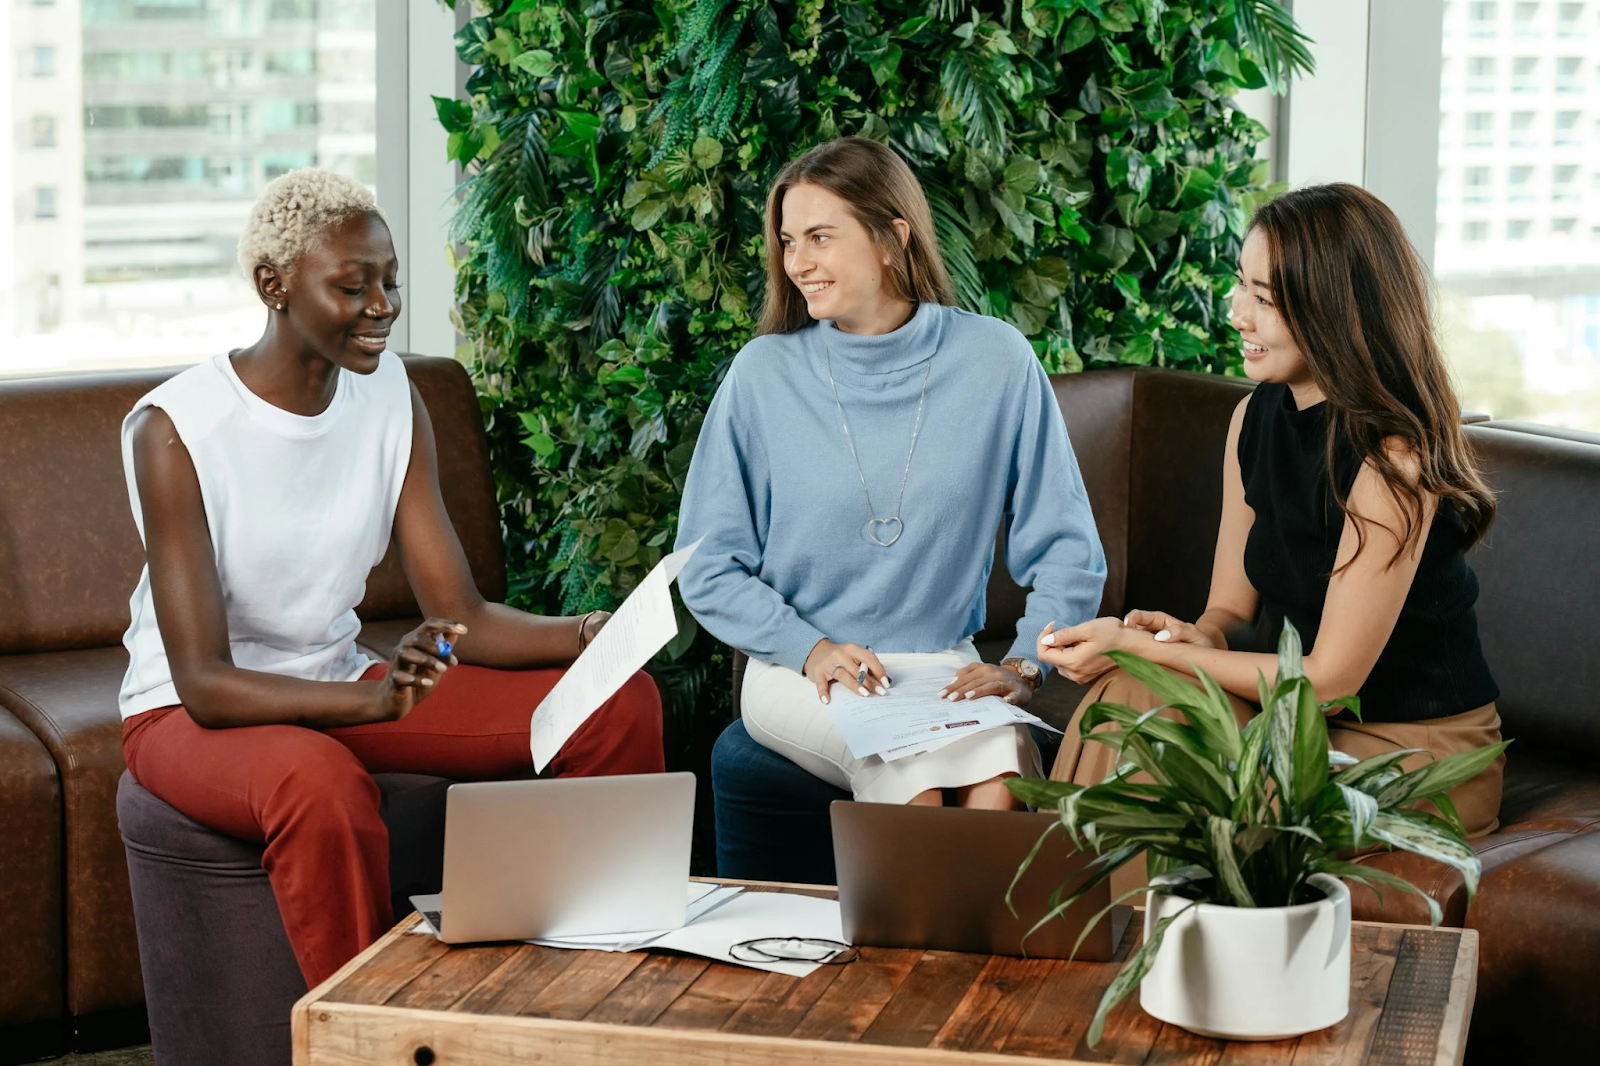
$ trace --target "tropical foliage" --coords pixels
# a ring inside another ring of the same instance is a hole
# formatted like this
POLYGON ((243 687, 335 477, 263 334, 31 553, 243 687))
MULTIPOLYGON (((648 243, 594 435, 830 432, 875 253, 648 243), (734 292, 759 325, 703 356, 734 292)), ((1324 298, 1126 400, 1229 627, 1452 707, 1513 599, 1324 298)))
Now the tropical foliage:
MULTIPOLYGON (((1461 870, 1470 903, 1482 870, 1447 793, 1483 770, 1505 750, 1506 742, 1440 758, 1408 771, 1399 765, 1421 749, 1400 749, 1360 761, 1330 748, 1326 714, 1339 707, 1360 715, 1356 696, 1320 703, 1302 668, 1301 639, 1288 622, 1280 638, 1276 683, 1258 677, 1261 712, 1240 730, 1226 693, 1201 670, 1198 687, 1135 655, 1108 652, 1117 665, 1154 691, 1164 706, 1144 713, 1122 705, 1096 702, 1081 719, 1083 738, 1115 748, 1121 765, 1102 783, 1088 786, 1032 779, 1008 782, 1019 799, 1059 814, 1033 854, 1059 832, 1077 849, 1095 853, 1089 879, 1069 894, 1058 892, 1048 922, 1137 855, 1146 856, 1151 891, 1209 903, 1244 907, 1275 907, 1311 902, 1322 894, 1307 880, 1318 873, 1417 894, 1426 900, 1434 925, 1442 918, 1439 904, 1416 886, 1389 872, 1349 860, 1357 852, 1377 847, 1412 852, 1461 870), (1165 706, 1184 712, 1185 722, 1159 716, 1165 706), (1440 813, 1419 808, 1426 801, 1440 813)), ((1181 912, 1161 921, 1107 989, 1090 1030, 1091 1043, 1098 1040, 1107 1012, 1149 972, 1166 930, 1181 912)))
MULTIPOLYGON (((1282 84, 1311 63, 1302 36, 1270 0, 659 0, 477 0, 456 47, 471 70, 464 99, 435 99, 452 157, 467 167, 455 221, 459 323, 483 402, 500 489, 516 598, 523 606, 568 612, 614 603, 671 547, 680 493, 703 413, 730 359, 750 337, 763 292, 761 221, 764 192, 780 165, 823 139, 854 132, 889 142, 912 164, 930 195, 942 247, 964 306, 1015 322, 1052 372, 1100 365, 1157 364, 1223 371, 1238 362, 1237 341, 1225 327, 1225 299, 1249 210, 1268 190, 1253 150, 1266 132, 1231 103, 1239 90, 1282 84)), ((690 704, 711 652, 688 617, 662 671, 681 707, 690 704)))

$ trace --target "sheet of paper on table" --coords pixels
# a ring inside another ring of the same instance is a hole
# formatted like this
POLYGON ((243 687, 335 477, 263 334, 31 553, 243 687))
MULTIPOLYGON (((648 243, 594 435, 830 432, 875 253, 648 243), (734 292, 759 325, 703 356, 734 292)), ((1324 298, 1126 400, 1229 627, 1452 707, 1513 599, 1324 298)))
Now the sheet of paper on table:
MULTIPOLYGON (((529 944, 571 950, 635 951, 647 948, 669 949, 728 963, 803 978, 823 964, 810 962, 748 961, 729 954, 736 944, 767 938, 812 938, 843 942, 841 910, 837 901, 781 892, 745 892, 741 887, 689 882, 687 923, 679 929, 655 933, 604 934, 569 938, 528 940, 529 944)), ((437 935, 425 918, 410 929, 409 933, 437 935)))
POLYGON ((571 735, 607 700, 679 632, 669 588, 699 545, 698 541, 665 557, 651 570, 533 712, 530 730, 530 744, 535 770, 541 773, 571 735))
POLYGON ((1037 717, 994 696, 955 702, 939 697, 938 692, 956 676, 947 666, 929 666, 897 669, 891 676, 892 685, 887 695, 862 697, 841 685, 834 685, 827 709, 851 753, 860 759, 876 754, 889 761, 929 751, 983 731, 1009 725, 1038 724, 1052 729, 1037 717))
POLYGON ((693 922, 658 938, 650 944, 650 948, 675 950, 723 962, 804 978, 822 965, 809 962, 757 962, 733 957, 730 952, 734 945, 763 938, 812 938, 843 942, 842 921, 839 901, 781 892, 745 892, 693 922))
MULTIPOLYGON (((668 931, 657 931, 599 934, 563 938, 529 939, 528 943, 544 946, 578 949, 617 951, 634 951, 668 931)), ((742 887, 690 881, 686 887, 687 897, 686 922, 692 922, 741 893, 742 887)), ((438 935, 426 914, 439 911, 440 895, 414 895, 410 899, 424 917, 408 932, 438 935)))

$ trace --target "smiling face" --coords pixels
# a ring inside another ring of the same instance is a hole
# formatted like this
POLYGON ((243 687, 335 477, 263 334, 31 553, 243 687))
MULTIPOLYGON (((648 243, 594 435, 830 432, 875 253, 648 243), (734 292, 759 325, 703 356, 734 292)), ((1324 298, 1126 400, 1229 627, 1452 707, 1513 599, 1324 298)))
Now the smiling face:
POLYGON ((1281 313, 1271 286, 1270 253, 1267 238, 1260 230, 1251 229, 1243 245, 1235 287, 1231 295, 1230 322, 1239 332, 1244 345, 1244 367, 1246 375, 1256 381, 1304 387, 1312 383, 1310 370, 1281 313))
MULTIPOLYGON (((802 183, 792 186, 783 195, 779 226, 785 272, 802 294, 811 318, 833 320, 846 332, 877 332, 876 325, 886 317, 892 318, 908 302, 885 287, 887 259, 867 229, 860 223, 846 201, 820 186, 802 183)), ((896 219, 896 229, 907 224, 896 219)))
POLYGON ((288 328, 304 346, 336 365, 363 375, 376 371, 392 325, 402 311, 397 280, 398 264, 388 226, 376 213, 355 216, 329 227, 281 276, 269 267, 258 267, 259 285, 271 306, 283 305, 280 324, 288 328))

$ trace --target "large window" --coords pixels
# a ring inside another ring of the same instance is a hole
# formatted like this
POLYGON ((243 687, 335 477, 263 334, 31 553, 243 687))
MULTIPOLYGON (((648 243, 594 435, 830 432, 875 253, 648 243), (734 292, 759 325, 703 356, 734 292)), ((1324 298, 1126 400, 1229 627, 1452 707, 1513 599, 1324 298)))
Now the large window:
POLYGON ((1446 4, 1435 263, 1445 344, 1467 407, 1504 419, 1526 419, 1600 431, 1600 0, 1555 3, 1519 2, 1509 7, 1480 2, 1446 4))
POLYGON ((268 180, 297 167, 319 163, 376 185, 375 0, 79 0, 27 5, 8 0, 0 17, 0 43, 11 60, 0 72, 9 83, 0 95, 17 136, 0 140, 0 181, 14 206, 0 287, 0 375, 193 362, 256 338, 265 313, 235 263, 235 248, 248 208, 268 180))

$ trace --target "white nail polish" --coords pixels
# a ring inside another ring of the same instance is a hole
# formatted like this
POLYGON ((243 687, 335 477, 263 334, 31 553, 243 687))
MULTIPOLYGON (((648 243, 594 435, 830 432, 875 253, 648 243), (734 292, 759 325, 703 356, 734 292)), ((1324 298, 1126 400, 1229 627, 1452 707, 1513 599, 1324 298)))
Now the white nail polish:
POLYGON ((863 686, 858 688, 859 695, 864 696, 868 696, 869 694, 868 690, 863 686))
POLYGON ((975 697, 975 690, 971 690, 966 692, 965 696, 968 700, 975 697))
POLYGON ((820 696, 820 702, 825 705, 829 703, 829 698, 826 696, 820 696))
POLYGON ((946 697, 949 701, 954 702, 958 701, 958 694, 953 692, 946 697))
POLYGON ((1046 634, 1040 638, 1040 643, 1041 643, 1047 646, 1053 646, 1054 642, 1054 633, 1046 634))
POLYGON ((876 688, 876 692, 879 696, 883 696, 887 694, 887 689, 881 685, 876 688))
POLYGON ((1167 630, 1162 630, 1155 635, 1154 639, 1158 642, 1169 642, 1171 639, 1171 633, 1167 630))

